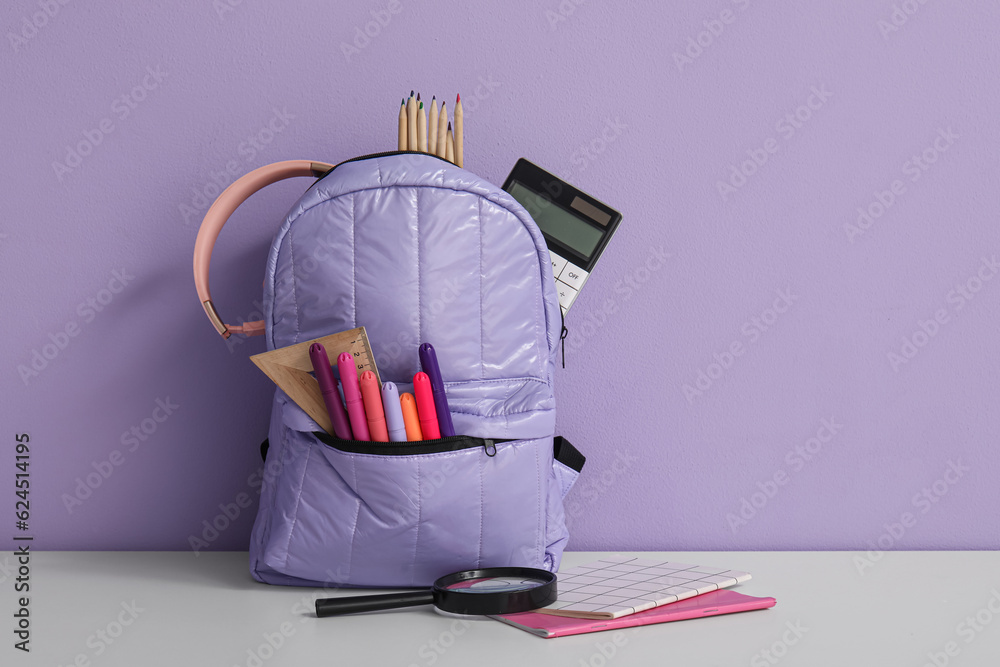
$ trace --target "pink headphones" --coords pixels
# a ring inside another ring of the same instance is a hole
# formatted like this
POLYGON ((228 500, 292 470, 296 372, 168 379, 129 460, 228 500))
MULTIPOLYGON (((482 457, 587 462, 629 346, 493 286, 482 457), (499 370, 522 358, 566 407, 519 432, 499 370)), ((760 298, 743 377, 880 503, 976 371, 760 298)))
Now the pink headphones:
POLYGON ((196 239, 193 264, 195 284, 199 298, 210 321, 223 338, 227 338, 234 332, 249 336, 262 335, 265 330, 265 322, 260 320, 237 325, 224 324, 212 301, 209 286, 210 260, 215 243, 224 225, 235 210, 254 193, 273 183, 293 177, 307 177, 320 178, 332 169, 333 165, 317 161, 292 160, 275 163, 261 167, 239 178, 222 192, 206 213, 196 239))

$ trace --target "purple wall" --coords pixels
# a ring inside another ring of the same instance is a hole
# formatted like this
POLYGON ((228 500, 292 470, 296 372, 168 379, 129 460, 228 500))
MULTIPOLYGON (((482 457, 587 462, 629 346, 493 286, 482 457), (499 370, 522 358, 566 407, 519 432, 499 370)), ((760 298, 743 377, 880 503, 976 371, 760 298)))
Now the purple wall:
MULTIPOLYGON (((526 156, 624 211, 622 227, 568 318, 567 369, 558 373, 559 429, 589 456, 588 469, 568 499, 573 549, 664 549, 987 548, 1000 548, 995 516, 1000 473, 997 332, 1000 321, 998 142, 1000 8, 994 3, 855 1, 794 6, 743 0, 702 3, 514 1, 487 7, 455 1, 281 2, 67 3, 15 0, 0 8, 3 218, 0 224, 2 351, 0 493, 12 514, 15 434, 30 434, 31 512, 29 529, 39 549, 185 549, 222 510, 257 497, 248 479, 256 469, 273 387, 248 359, 264 341, 220 341, 198 305, 189 268, 197 225, 217 187, 262 164, 294 157, 333 161, 394 147, 398 99, 412 88, 449 98, 461 91, 466 112, 466 167, 499 184, 519 156, 526 156), (101 469, 107 476, 95 490, 78 485, 101 469)), ((213 295, 227 319, 248 318, 257 308, 266 249, 278 222, 308 182, 275 185, 234 216, 216 252, 213 295)), ((209 549, 246 548, 253 506, 210 542, 209 549)))

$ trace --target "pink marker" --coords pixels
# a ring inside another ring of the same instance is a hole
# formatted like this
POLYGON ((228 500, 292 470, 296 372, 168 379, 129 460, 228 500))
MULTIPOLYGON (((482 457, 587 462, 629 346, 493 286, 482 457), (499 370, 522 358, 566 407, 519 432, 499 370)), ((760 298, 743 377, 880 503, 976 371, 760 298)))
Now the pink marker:
POLYGON ((437 439, 441 437, 435 406, 431 382, 427 374, 423 372, 417 372, 413 378, 414 390, 421 430, 425 439, 437 439))
POLYGON ((353 356, 346 352, 338 355, 338 363, 347 411, 351 425, 351 429, 356 440, 367 441, 371 439, 366 417, 363 400, 360 390, 357 372, 353 356))

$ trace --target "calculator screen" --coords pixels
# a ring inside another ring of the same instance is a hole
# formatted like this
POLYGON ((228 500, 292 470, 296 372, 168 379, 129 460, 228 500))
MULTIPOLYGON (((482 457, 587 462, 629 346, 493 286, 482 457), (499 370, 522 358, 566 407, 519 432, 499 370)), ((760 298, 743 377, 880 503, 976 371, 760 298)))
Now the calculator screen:
POLYGON ((529 213, 542 231, 588 259, 596 248, 602 237, 603 231, 548 199, 536 193, 517 181, 510 183, 508 191, 529 213))

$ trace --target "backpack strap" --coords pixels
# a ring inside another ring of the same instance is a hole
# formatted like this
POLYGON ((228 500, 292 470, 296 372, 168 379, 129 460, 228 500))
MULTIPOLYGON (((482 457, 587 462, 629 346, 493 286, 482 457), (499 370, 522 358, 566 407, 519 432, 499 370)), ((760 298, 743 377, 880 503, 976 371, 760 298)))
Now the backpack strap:
POLYGON ((206 213, 197 236, 194 252, 194 278, 199 298, 210 321, 223 338, 228 338, 232 332, 250 336, 264 334, 265 324, 263 320, 247 322, 241 325, 224 324, 212 301, 209 288, 209 271, 212 252, 219 233, 233 212, 254 193, 273 183, 295 177, 322 177, 332 169, 333 165, 321 162, 302 160, 289 160, 275 163, 261 167, 239 178, 222 192, 206 213))

